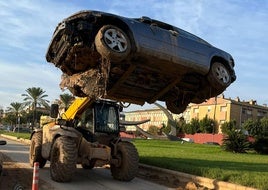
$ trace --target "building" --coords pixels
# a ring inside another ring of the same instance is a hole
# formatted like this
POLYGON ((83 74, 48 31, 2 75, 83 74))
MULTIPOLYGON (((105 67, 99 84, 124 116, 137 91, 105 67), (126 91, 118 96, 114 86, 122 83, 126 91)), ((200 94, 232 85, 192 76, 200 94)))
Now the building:
MULTIPOLYGON (((173 113, 173 118, 177 120, 182 117, 183 117, 187 124, 194 118, 196 118, 200 120, 204 118, 206 115, 210 118, 216 120, 218 124, 217 129, 218 133, 221 133, 221 124, 234 120, 240 127, 247 119, 260 119, 264 117, 268 116, 268 109, 267 105, 258 105, 257 101, 253 100, 247 101, 242 101, 238 98, 234 99, 226 98, 222 95, 219 96, 212 98, 200 104, 190 104, 184 112, 184 113, 177 115, 173 113)), ((160 127, 164 124, 167 124, 167 118, 163 112, 163 111, 158 108, 147 110, 141 110, 130 112, 125 113, 126 120, 137 121, 146 119, 150 119, 151 121, 140 126, 142 128, 145 130, 148 130, 149 126, 154 125, 160 127)))
MULTIPOLYGON (((142 129, 146 131, 148 130, 151 125, 156 126, 160 128, 164 125, 167 125, 168 119, 167 117, 161 109, 157 107, 155 107, 155 108, 143 110, 140 110, 128 112, 125 113, 125 120, 130 121, 140 121, 150 119, 150 121, 140 125, 138 126, 142 128, 142 129)), ((171 114, 173 115, 173 119, 179 120, 179 118, 183 116, 182 114, 171 114)), ((127 130, 130 131, 134 131, 137 129, 134 127, 127 127, 127 130)))

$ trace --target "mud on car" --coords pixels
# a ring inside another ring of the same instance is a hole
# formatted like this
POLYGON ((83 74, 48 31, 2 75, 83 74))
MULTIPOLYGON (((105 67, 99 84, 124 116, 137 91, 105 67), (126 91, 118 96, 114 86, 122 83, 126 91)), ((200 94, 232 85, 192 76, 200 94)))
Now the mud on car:
POLYGON ((215 96, 223 92, 236 78, 234 67, 234 61, 231 55, 213 46, 204 40, 194 35, 179 28, 157 20, 152 19, 148 17, 134 18, 128 18, 108 13, 96 11, 81 11, 65 19, 59 23, 55 30, 46 55, 46 59, 62 70, 63 76, 61 87, 70 89, 73 94, 79 96, 99 96, 116 100, 143 105, 145 102, 152 103, 158 100, 165 101, 168 109, 174 113, 179 113, 183 112, 189 103, 200 103, 211 97, 215 96))

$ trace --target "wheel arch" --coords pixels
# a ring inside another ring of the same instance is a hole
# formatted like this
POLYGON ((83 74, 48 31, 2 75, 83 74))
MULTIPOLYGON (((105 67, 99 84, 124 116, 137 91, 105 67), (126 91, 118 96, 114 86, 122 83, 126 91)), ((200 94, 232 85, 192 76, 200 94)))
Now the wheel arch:
POLYGON ((98 31, 102 26, 107 25, 113 25, 123 30, 128 36, 130 40, 131 44, 131 52, 135 51, 136 49, 136 45, 135 41, 134 36, 131 29, 126 22, 121 19, 117 17, 108 16, 104 16, 100 18, 102 19, 98 19, 97 24, 98 22, 98 27, 95 35, 96 35, 98 31))
POLYGON ((221 63, 225 66, 226 66, 226 67, 229 71, 230 73, 232 70, 232 69, 227 60, 220 56, 216 55, 217 56, 213 56, 211 59, 210 64, 210 69, 212 65, 212 64, 216 62, 220 62, 221 63))

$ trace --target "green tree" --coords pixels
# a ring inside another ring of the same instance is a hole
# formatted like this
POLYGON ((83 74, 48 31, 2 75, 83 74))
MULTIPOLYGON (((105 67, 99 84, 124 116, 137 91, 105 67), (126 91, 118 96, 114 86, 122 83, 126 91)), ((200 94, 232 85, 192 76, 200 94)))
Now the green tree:
POLYGON ((194 118, 193 118, 190 123, 188 123, 182 126, 183 127, 182 130, 184 133, 189 134, 194 134, 200 132, 200 124, 198 119, 194 118))
POLYGON ((70 94, 66 93, 62 94, 60 96, 60 101, 62 105, 62 106, 64 109, 66 111, 74 99, 74 96, 70 94))
POLYGON ((48 95, 44 94, 47 93, 42 89, 39 87, 34 87, 26 89, 27 94, 22 94, 22 96, 26 97, 24 98, 25 104, 26 106, 30 106, 30 108, 32 108, 34 112, 33 117, 33 121, 32 130, 35 125, 36 121, 36 110, 37 106, 44 106, 45 108, 49 108, 49 104, 48 106, 49 101, 45 99, 48 95))
POLYGON ((201 119, 199 123, 200 125, 200 131, 203 133, 211 133, 215 132, 215 130, 216 122, 212 119, 210 118, 206 115, 202 120, 201 119))
POLYGON ((227 135, 228 133, 237 129, 238 127, 236 125, 236 121, 234 120, 231 121, 223 123, 221 127, 222 133, 227 135))
POLYGON ((15 117, 15 121, 12 121, 15 123, 15 127, 18 123, 18 119, 20 115, 23 110, 23 104, 18 102, 12 102, 10 105, 10 107, 7 107, 7 112, 13 114, 15 117))
POLYGON ((255 151, 261 154, 268 154, 268 119, 266 116, 258 121, 256 119, 255 121, 251 119, 247 120, 243 125, 243 126, 247 131, 248 129, 249 134, 255 138, 255 141, 253 145, 255 151))

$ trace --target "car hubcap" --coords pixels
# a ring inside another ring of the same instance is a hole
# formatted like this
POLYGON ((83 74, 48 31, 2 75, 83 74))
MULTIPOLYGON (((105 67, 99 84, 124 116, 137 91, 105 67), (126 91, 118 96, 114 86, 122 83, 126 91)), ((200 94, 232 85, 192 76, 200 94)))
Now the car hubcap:
POLYGON ((217 78, 225 84, 229 83, 230 79, 228 72, 224 66, 220 65, 218 65, 215 69, 215 71, 217 78))
POLYGON ((123 33, 122 34, 119 30, 113 29, 109 29, 105 31, 104 36, 105 43, 113 50, 120 53, 120 52, 124 52, 127 48, 127 41, 123 33))

